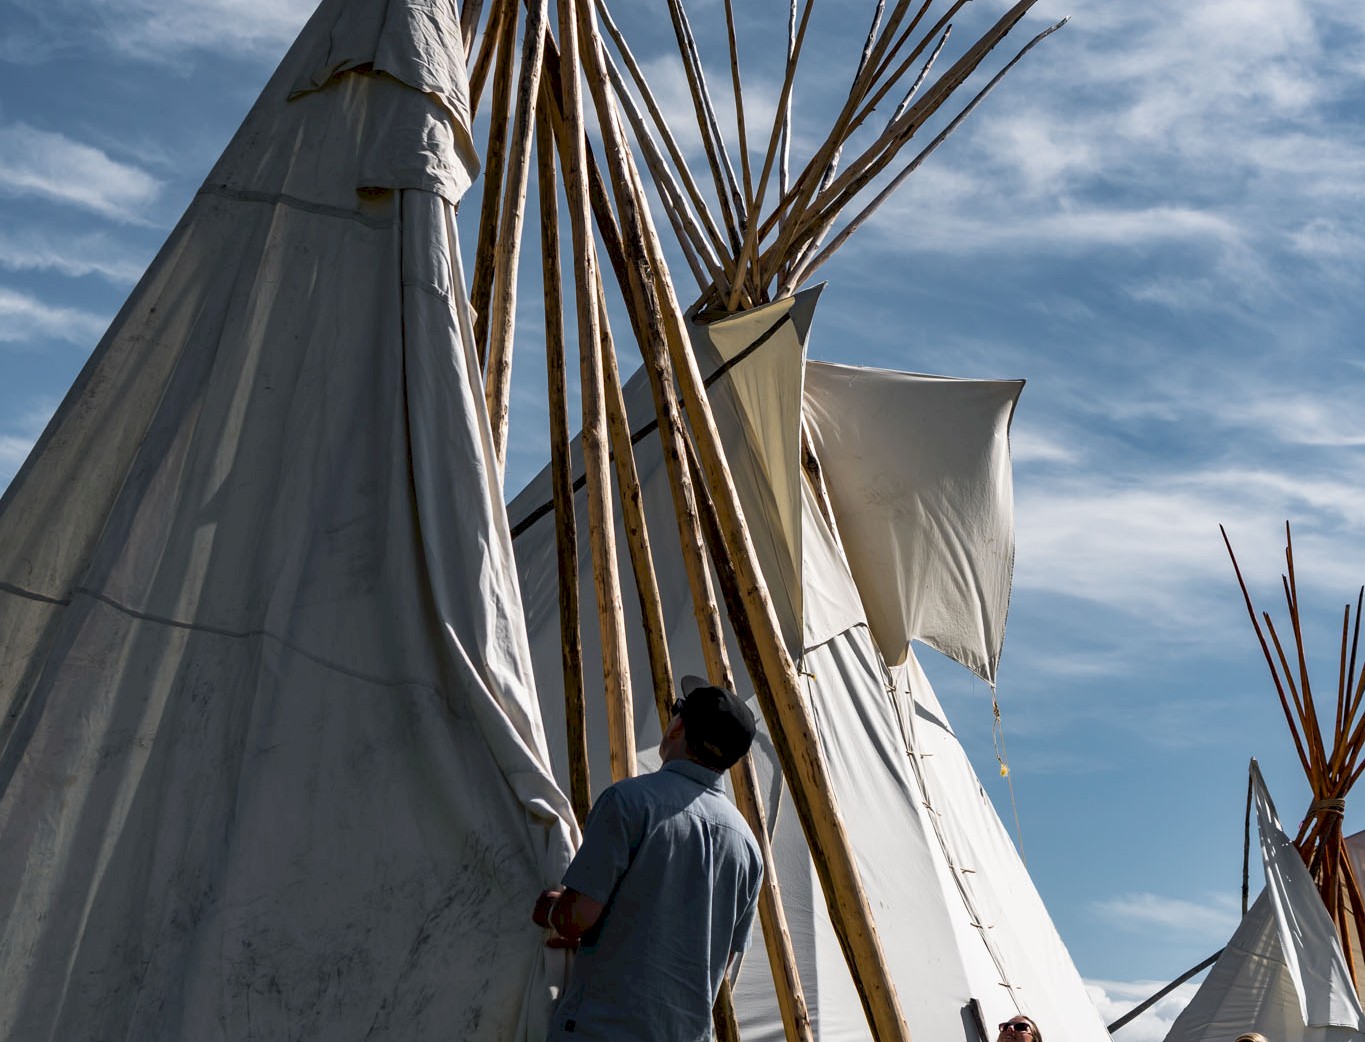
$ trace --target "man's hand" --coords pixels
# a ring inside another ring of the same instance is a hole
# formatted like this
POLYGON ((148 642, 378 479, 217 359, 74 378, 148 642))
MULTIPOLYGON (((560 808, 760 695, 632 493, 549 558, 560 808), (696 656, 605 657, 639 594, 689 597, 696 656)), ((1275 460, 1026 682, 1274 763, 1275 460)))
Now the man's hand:
POLYGON ((533 909, 532 920, 536 925, 552 930, 551 936, 546 940, 546 947, 552 948, 576 950, 579 946, 577 938, 568 938, 559 933, 551 919, 557 903, 564 894, 563 888, 551 888, 541 892, 533 909))
POLYGON ((550 888, 542 891, 536 901, 531 917, 534 923, 543 928, 551 928, 550 915, 554 908, 556 902, 563 894, 563 888, 550 888))
POLYGON ((595 925, 604 910, 604 905, 570 888, 553 888, 542 891, 537 900, 531 916, 536 925, 553 930, 553 934, 546 942, 548 948, 577 948, 581 937, 595 925))

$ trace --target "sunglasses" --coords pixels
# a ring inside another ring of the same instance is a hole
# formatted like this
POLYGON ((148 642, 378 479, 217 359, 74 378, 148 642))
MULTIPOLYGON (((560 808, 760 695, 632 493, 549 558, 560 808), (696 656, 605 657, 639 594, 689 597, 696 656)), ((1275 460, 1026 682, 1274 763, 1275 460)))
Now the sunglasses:
POLYGON ((999 1030, 1003 1032, 1007 1030, 1013 1031, 1017 1033, 1032 1033, 1033 1030, 1032 1025, 1024 1021, 1012 1021, 999 1024, 999 1030))

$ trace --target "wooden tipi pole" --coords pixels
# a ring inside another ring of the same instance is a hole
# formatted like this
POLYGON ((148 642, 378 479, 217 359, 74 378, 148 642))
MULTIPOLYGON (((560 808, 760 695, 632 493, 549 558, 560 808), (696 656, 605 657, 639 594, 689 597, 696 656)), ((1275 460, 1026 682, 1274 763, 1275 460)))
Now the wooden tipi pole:
POLYGON ((599 270, 598 277, 599 308, 602 315, 603 345, 602 359, 608 423, 627 539, 637 591, 651 672, 652 687, 662 729, 666 730, 673 697, 674 681, 667 641, 666 624, 654 565, 640 484, 631 442, 631 436, 615 349, 606 319, 606 299, 599 270))
POLYGON ((608 461, 606 410, 603 387, 595 244, 591 232, 586 166, 586 149, 577 39, 577 0, 556 0, 563 50, 561 56, 561 102, 568 156, 564 178, 575 262, 581 393, 584 419, 581 439, 588 495, 590 536, 601 639, 611 761, 613 781, 634 775, 636 767, 633 715, 620 584, 616 566, 615 537, 608 461))
POLYGON ((668 346, 697 443, 701 466, 716 504, 725 549, 737 582, 736 603, 742 610, 731 619, 742 647, 750 646, 760 673, 753 679, 822 884, 831 917, 875 1037, 882 1042, 910 1038, 884 956, 856 862, 835 799, 814 724, 756 560, 755 553, 696 362, 688 346, 681 310, 664 267, 662 247, 653 228, 647 222, 643 230, 665 316, 668 346))
POLYGON ((580 826, 585 823, 591 804, 591 796, 580 620, 578 559, 569 434, 558 207, 558 183, 547 107, 542 99, 536 132, 548 387, 552 488, 555 519, 560 623, 571 803, 580 826))
MULTIPOLYGON (((686 439, 670 380, 655 388, 658 415, 674 417, 674 422, 660 421, 659 429, 666 461, 676 472, 674 507, 691 586, 708 675, 715 682, 734 687, 733 676, 725 656, 722 627, 706 567, 703 539, 684 456, 686 439)), ((766 869, 759 909, 784 1028, 790 1042, 811 1042, 812 1033, 781 897, 775 866, 767 836, 767 826, 752 761, 746 757, 731 775, 738 804, 759 840, 766 869)), ((605 197, 605 187, 590 160, 589 169, 594 207, 606 249, 623 287, 632 290, 628 300, 640 343, 649 338, 649 321, 638 300, 641 281, 637 273, 633 278, 620 231, 605 197)), ((722 1038, 738 1038, 728 987, 719 996, 715 1013, 718 1035, 722 1038)), ((656 357, 665 357, 661 329, 656 320, 653 325, 656 357)), ((548 54, 547 87, 559 79, 554 54, 548 54)), ((622 439, 618 430, 612 435, 618 456, 622 439)), ((661 726, 667 726, 666 708, 659 703, 661 726)), ((613 366, 607 365, 607 384, 612 384, 613 366)), ((556 120, 556 133, 567 133, 562 123, 556 120)))
POLYGON ((512 349, 515 320, 517 274, 523 228, 533 131, 547 30, 548 0, 530 0, 523 45, 505 188, 496 247, 485 372, 485 391, 496 459, 500 474, 505 467, 512 366, 512 349))
MULTIPOLYGON (((725 550, 736 573, 739 616, 732 619, 742 645, 752 645, 761 674, 752 678, 804 827, 836 929, 872 1030, 879 1042, 899 1042, 909 1037, 848 838, 835 801, 813 722, 801 692, 794 665, 782 641, 778 622, 767 592, 696 364, 688 345, 681 312, 668 277, 662 248, 648 215, 643 188, 627 157, 613 103, 604 88, 607 79, 590 11, 585 11, 582 27, 583 53, 606 141, 606 154, 616 188, 627 252, 645 297, 649 319, 663 325, 668 355, 658 351, 656 336, 642 344, 651 378, 677 376, 698 443, 701 464, 717 506, 725 550)), ((570 46, 565 25, 561 22, 566 67, 570 46)), ((566 68, 564 78, 566 110, 571 76, 566 68)))
MULTIPOLYGON (((759 910, 786 1038, 792 1042, 813 1042, 813 1032, 803 990, 797 973, 794 949, 775 874, 776 862, 771 848, 767 818, 760 795, 760 784, 751 756, 746 756, 730 771, 737 804, 755 833, 765 865, 765 885, 772 879, 772 887, 766 885, 760 895, 759 910)), ((707 541, 714 549, 721 541, 719 520, 702 478, 694 447, 689 439, 687 443, 689 471, 696 489, 707 541)), ((740 607, 732 597, 737 585, 726 554, 712 555, 721 583, 731 615, 740 607)), ((733 689, 734 682, 729 663, 724 661, 721 683, 733 689)))
POLYGON ((491 294, 496 260, 501 194, 506 156, 512 74, 516 64, 516 29, 518 21, 518 0, 498 0, 494 14, 498 27, 494 65, 490 118, 483 170, 484 183, 470 300, 475 313, 474 330, 480 364, 486 364, 491 294))
MULTIPOLYGON (((736 803, 758 840, 765 870, 759 903, 759 914, 784 1029, 788 1042, 814 1042, 808 1009, 796 967, 796 959, 783 904, 757 774, 751 757, 746 756, 730 772, 736 803)), ((703 535, 698 526, 698 506, 703 519, 710 506, 704 488, 695 483, 696 467, 690 467, 680 476, 685 493, 673 499, 685 558, 698 567, 687 569, 708 678, 713 682, 734 690, 735 680, 726 654, 719 611, 706 567, 703 535), (692 503, 691 514, 684 503, 692 503)), ((625 264, 618 231, 612 227, 603 230, 606 248, 614 263, 625 264)), ((717 1024, 718 1034, 726 1020, 726 996, 721 996, 717 1024)), ((661 726, 668 727, 668 713, 665 706, 659 705, 661 726)), ((691 447, 684 434, 680 443, 689 454, 691 447)))
POLYGON ((1286 522, 1286 573, 1281 578, 1295 646, 1293 665, 1268 612, 1256 612, 1226 531, 1220 527, 1251 621, 1281 703, 1290 732, 1314 796, 1294 841, 1310 872, 1337 929, 1353 980, 1358 981, 1358 969, 1352 954, 1352 936, 1365 937, 1365 908, 1342 830, 1346 798, 1365 766, 1357 762, 1365 736, 1365 719, 1359 716, 1365 689, 1365 672, 1357 678, 1356 669, 1361 606, 1365 603, 1365 587, 1360 592, 1349 653, 1347 637, 1352 629, 1350 603, 1344 607, 1337 699, 1330 735, 1324 734, 1312 692, 1303 635, 1290 528, 1286 522))

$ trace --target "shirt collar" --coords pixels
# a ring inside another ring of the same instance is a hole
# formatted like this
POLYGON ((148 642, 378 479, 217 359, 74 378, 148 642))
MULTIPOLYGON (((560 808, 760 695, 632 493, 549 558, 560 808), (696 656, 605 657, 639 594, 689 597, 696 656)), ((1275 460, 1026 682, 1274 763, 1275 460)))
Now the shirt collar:
POLYGON ((724 790, 721 773, 706 768, 699 764, 687 759, 675 759, 664 763, 660 769, 678 773, 708 788, 723 792, 724 790))

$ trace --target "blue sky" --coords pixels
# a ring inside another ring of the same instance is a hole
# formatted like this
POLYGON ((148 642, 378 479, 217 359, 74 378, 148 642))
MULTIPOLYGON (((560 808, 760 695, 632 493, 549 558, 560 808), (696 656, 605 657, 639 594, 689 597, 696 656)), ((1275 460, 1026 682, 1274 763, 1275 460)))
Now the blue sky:
MULTIPOLYGON (((830 265, 811 347, 814 357, 932 373, 1028 379, 1014 426, 1018 536, 1016 587, 999 684, 1025 857, 1056 922, 1106 1012, 1115 1014, 1223 944, 1237 919, 1246 759, 1257 755, 1286 824, 1296 824, 1309 799, 1216 530, 1224 522, 1264 607, 1277 610, 1283 520, 1295 523, 1302 598, 1311 611, 1321 688, 1331 688, 1341 606, 1365 580, 1365 363, 1360 265, 1365 258, 1365 42, 1357 5, 1338 0, 1043 0, 1025 23, 1035 31, 1068 13, 1074 20, 1033 53, 830 265)), ((0 5, 0 487, 10 479, 83 362, 313 6, 290 0, 1 0, 0 5)), ((799 100, 798 152, 834 101, 868 3, 827 0, 799 100)), ((989 691, 958 668, 937 662, 932 675, 987 788, 1010 823, 1010 792, 994 767, 989 691)), ((518 367, 509 490, 542 463, 540 384, 527 363, 518 367)), ((757 45, 748 52, 753 111, 769 107, 778 87, 757 45)), ((746 39, 784 18, 780 2, 745 3, 746 39)), ((621 18, 647 57, 664 45, 661 24, 621 18)), ((1132 1042, 1161 1038, 1170 1005, 1119 1034, 1132 1042)), ((1005 6, 980 0, 960 18, 959 41, 1005 6)), ((690 6, 705 47, 722 10, 714 0, 690 6)), ((679 110, 679 79, 652 62, 666 106, 679 110)), ((538 301, 523 302, 522 331, 534 339, 538 301)), ((1353 806, 1347 828, 1365 827, 1353 806)))

